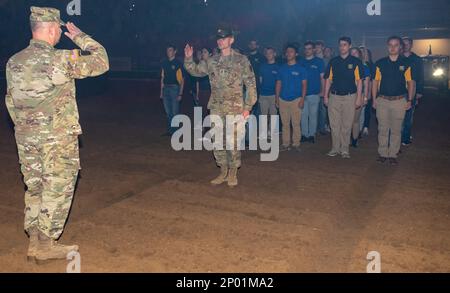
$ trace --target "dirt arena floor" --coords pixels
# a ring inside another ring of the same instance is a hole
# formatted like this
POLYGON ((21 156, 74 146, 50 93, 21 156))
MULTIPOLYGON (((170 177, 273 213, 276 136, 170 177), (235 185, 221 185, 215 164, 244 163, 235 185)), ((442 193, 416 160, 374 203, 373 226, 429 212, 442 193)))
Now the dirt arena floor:
MULTIPOLYGON (((283 153, 275 163, 260 162, 258 152, 246 152, 240 175, 240 186, 234 189, 210 186, 209 182, 218 172, 210 152, 176 152, 171 149, 169 138, 161 136, 166 125, 156 82, 114 80, 109 82, 108 91, 101 95, 83 95, 78 99, 83 129, 81 156, 83 167, 68 225, 61 242, 80 244, 81 272, 366 272, 368 251, 380 251, 383 272, 450 272, 450 97, 430 91, 417 113, 413 146, 403 150, 398 167, 377 164, 376 135, 373 127, 370 137, 363 140, 359 149, 352 151, 352 160, 325 157, 330 145, 330 136, 320 137, 317 145, 304 145, 302 153, 283 153)), ((1 101, 0 150, 0 272, 65 272, 67 261, 61 261, 39 266, 26 262, 27 239, 23 231, 24 187, 19 170, 13 133, 7 121, 5 107, 1 101)), ((186 96, 183 106, 185 112, 191 108, 192 100, 186 96)))

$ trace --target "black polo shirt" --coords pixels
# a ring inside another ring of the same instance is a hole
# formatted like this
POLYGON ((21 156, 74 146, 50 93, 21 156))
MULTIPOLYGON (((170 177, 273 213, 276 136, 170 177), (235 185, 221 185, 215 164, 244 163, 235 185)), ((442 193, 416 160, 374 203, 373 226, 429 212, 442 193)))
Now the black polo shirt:
POLYGON ((417 94, 423 94, 424 90, 424 66, 422 58, 417 55, 413 53, 408 57, 404 56, 409 62, 411 66, 411 68, 413 72, 413 76, 417 78, 415 80, 417 83, 417 94))
POLYGON ((163 85, 180 85, 183 79, 182 64, 179 60, 175 59, 171 61, 167 59, 162 62, 161 66, 164 73, 163 85))
POLYGON ((364 68, 361 60, 350 55, 344 59, 340 56, 333 58, 328 65, 324 78, 332 81, 331 90, 332 94, 340 95, 344 95, 355 94, 357 91, 357 87, 356 85, 357 81, 361 80, 364 75, 364 68))
POLYGON ((389 57, 385 57, 376 62, 375 68, 375 74, 374 79, 380 82, 380 86, 379 95, 384 96, 399 96, 408 94, 407 86, 407 82, 413 80, 413 72, 409 61, 403 57, 399 57, 394 63, 389 57))

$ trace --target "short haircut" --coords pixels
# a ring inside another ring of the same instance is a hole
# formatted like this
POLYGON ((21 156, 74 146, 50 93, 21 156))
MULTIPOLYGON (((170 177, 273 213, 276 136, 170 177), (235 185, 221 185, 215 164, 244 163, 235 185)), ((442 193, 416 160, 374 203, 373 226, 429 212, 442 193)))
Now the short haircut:
POLYGON ((318 41, 315 41, 315 46, 320 46, 325 47, 325 45, 324 41, 320 40, 316 40, 318 41))
POLYGON ((308 46, 312 46, 314 49, 317 45, 317 42, 310 41, 306 41, 304 44, 304 47, 308 46))
POLYGON ((276 54, 276 49, 273 47, 269 46, 265 48, 266 52, 267 50, 271 50, 275 52, 276 54))
POLYGON ((352 41, 350 37, 344 36, 340 38, 339 39, 339 43, 344 42, 346 42, 350 45, 352 45, 352 41))
POLYGON ((297 45, 293 43, 288 43, 284 48, 285 53, 288 49, 294 49, 297 54, 299 50, 297 45))
POLYGON ((401 37, 397 36, 391 36, 387 39, 387 43, 389 43, 393 40, 398 40, 401 46, 403 46, 403 41, 401 37))
POLYGON ((170 44, 166 46, 166 49, 172 48, 174 51, 177 51, 177 47, 175 45, 171 44, 170 44))
POLYGON ((42 22, 34 21, 30 21, 30 27, 32 32, 36 32, 36 31, 41 29, 45 27, 46 25, 46 23, 42 22))
POLYGON ((402 40, 403 42, 408 41, 412 44, 414 43, 414 40, 410 37, 406 36, 402 38, 402 40))

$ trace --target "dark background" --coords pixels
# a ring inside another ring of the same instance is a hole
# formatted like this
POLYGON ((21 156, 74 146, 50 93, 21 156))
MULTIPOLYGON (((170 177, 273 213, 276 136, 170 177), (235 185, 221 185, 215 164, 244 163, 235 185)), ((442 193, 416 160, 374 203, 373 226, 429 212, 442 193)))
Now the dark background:
MULTIPOLYGON (((324 39, 330 47, 335 45, 338 37, 345 34, 353 37, 355 44, 369 43, 375 50, 375 55, 383 54, 384 40, 390 34, 408 35, 417 38, 448 38, 450 34, 450 1, 446 0, 425 1, 421 0, 382 0, 382 16, 368 16, 365 9, 370 0, 208 0, 206 5, 204 0, 82 0, 82 15, 69 17, 66 12, 66 7, 70 0, 0 0, 0 59, 2 68, 8 57, 26 46, 30 38, 29 21, 29 7, 33 5, 55 7, 60 9, 64 20, 74 22, 107 47, 110 56, 131 58, 133 70, 147 70, 155 66, 164 54, 164 46, 171 42, 182 48, 186 41, 198 46, 206 45, 212 47, 214 43, 212 37, 217 26, 222 23, 232 24, 240 33, 236 46, 246 50, 247 41, 255 37, 263 45, 269 45, 280 48, 288 41, 302 42, 309 39, 324 39)), ((59 47, 69 47, 74 46, 64 38, 59 47)))

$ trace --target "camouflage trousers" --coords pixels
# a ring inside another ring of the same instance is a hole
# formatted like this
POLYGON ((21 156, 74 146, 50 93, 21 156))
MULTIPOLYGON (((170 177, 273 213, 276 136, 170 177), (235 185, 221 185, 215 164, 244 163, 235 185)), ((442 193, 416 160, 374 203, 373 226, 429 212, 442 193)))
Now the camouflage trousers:
MULTIPOLYGON (((223 129, 223 150, 215 150, 213 151, 216 162, 216 164, 220 167, 236 168, 240 168, 242 163, 241 160, 241 151, 237 147, 237 143, 235 143, 233 147, 227 147, 227 143, 231 142, 232 137, 229 136, 234 134, 234 141, 236 142, 239 135, 237 134, 241 134, 241 137, 245 137, 245 125, 240 125, 244 127, 237 126, 230 134, 227 134, 226 125, 226 115, 211 111, 211 115, 215 115, 220 117, 222 121, 223 129), (244 132, 242 136, 242 132, 244 132)), ((213 128, 215 123, 212 123, 213 128)), ((233 113, 228 115, 234 115, 233 113)), ((233 144, 230 143, 231 146, 233 146, 233 144)))
POLYGON ((80 168, 78 136, 69 136, 61 138, 49 137, 44 138, 39 136, 16 134, 16 141, 21 169, 27 189, 25 193, 25 216, 24 227, 26 231, 33 227, 37 227, 40 231, 55 240, 61 236, 71 207, 75 186, 80 168))

